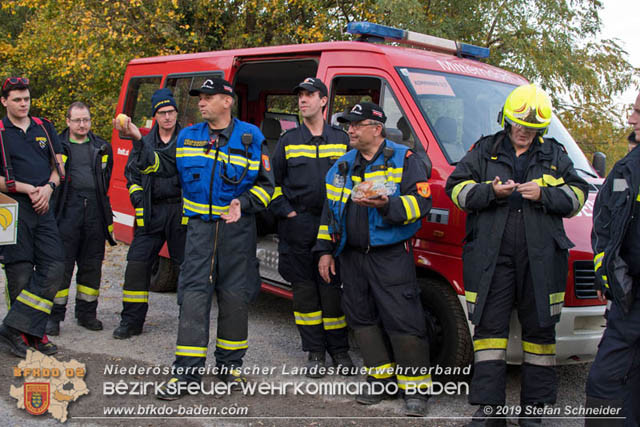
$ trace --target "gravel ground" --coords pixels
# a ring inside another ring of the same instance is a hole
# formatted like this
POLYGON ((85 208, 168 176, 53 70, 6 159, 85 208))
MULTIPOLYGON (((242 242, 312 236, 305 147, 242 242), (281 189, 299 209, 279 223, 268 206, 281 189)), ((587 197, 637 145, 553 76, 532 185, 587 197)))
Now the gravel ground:
MULTIPOLYGON (((75 359, 87 365, 86 383, 91 392, 69 405, 69 424, 88 426, 159 426, 246 425, 267 426, 296 425, 319 426, 364 425, 428 425, 449 426, 464 425, 475 409, 467 404, 466 395, 436 396, 430 400, 429 420, 404 418, 402 400, 386 401, 372 407, 357 405, 350 395, 295 395, 291 387, 286 395, 245 395, 241 393, 219 396, 188 396, 178 401, 165 403, 157 400, 151 395, 104 395, 105 383, 118 382, 162 381, 169 378, 161 375, 106 375, 105 366, 138 367, 170 366, 173 361, 177 327, 177 307, 174 294, 151 294, 149 311, 143 334, 128 340, 114 340, 111 333, 119 323, 123 275, 128 246, 120 244, 114 248, 108 248, 104 265, 98 317, 104 322, 105 331, 92 332, 78 326, 73 319, 75 285, 71 289, 67 320, 61 324, 61 335, 52 339, 61 350, 55 357, 62 361, 75 359), (195 410, 201 407, 236 410, 246 407, 248 412, 234 417, 204 417, 195 413, 190 417, 161 416, 159 410, 195 410), (104 414, 109 407, 154 407, 155 417, 127 417, 104 414)), ((293 375, 290 371, 304 364, 305 356, 301 351, 300 340, 292 318, 290 301, 262 293, 251 307, 249 326, 249 348, 245 361, 245 367, 272 368, 272 374, 248 376, 251 381, 271 383, 336 383, 345 381, 345 377, 329 376, 321 380, 311 380, 301 375, 293 375)), ((11 426, 59 425, 50 415, 36 417, 16 408, 16 401, 8 395, 10 384, 21 385, 21 381, 13 377, 13 368, 20 360, 0 352, 0 413, 5 414, 1 424, 11 426)), ((558 367, 559 385, 557 408, 564 417, 564 407, 579 407, 584 401, 584 387, 589 364, 558 367)), ((507 403, 515 406, 519 401, 519 369, 510 366, 507 385, 507 403)), ((544 425, 583 425, 582 419, 563 418, 545 419, 544 425)), ((217 309, 214 302, 211 325, 214 338, 217 309)), ((356 363, 361 367, 362 361, 357 351, 351 351, 356 363)), ((215 376, 204 376, 205 383, 216 382, 215 376)), ((213 343, 207 361, 213 362, 213 343)), ((3 305, 0 309, 0 316, 4 317, 7 308, 3 305)), ((363 381, 358 377, 349 377, 348 382, 363 381)), ((517 426, 517 418, 509 418, 509 423, 517 426)), ((4 288, 4 273, 0 281, 4 288)))

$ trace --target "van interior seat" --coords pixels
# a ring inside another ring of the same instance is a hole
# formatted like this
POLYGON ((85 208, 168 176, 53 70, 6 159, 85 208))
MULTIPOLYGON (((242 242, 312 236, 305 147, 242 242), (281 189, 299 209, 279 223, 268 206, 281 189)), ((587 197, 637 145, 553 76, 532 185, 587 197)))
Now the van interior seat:
POLYGON ((385 130, 386 134, 386 138, 394 142, 401 144, 403 144, 403 137, 402 133, 399 129, 386 127, 385 130))
POLYGON ((268 150, 271 157, 275 151, 276 146, 282 132, 281 124, 278 120, 270 117, 265 117, 262 122, 261 126, 261 130, 266 140, 268 150))
POLYGON ((456 160, 464 156, 465 152, 464 148, 457 142, 457 121, 451 117, 443 116, 436 120, 434 128, 435 133, 438 140, 450 157, 456 160))
POLYGON ((412 149, 416 148, 415 147, 414 142, 412 138, 412 132, 406 119, 403 115, 396 123, 396 127, 401 131, 402 135, 402 139, 401 143, 408 146, 412 149))

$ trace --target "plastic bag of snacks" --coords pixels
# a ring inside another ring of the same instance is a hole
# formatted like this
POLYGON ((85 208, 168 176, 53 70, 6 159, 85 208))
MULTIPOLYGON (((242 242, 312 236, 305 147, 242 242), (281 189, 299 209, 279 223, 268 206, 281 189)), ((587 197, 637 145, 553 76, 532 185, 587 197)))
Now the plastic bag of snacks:
POLYGON ((388 196, 396 192, 397 184, 391 181, 387 181, 382 178, 377 178, 379 179, 365 180, 353 187, 351 195, 352 198, 377 198, 383 196, 388 196))

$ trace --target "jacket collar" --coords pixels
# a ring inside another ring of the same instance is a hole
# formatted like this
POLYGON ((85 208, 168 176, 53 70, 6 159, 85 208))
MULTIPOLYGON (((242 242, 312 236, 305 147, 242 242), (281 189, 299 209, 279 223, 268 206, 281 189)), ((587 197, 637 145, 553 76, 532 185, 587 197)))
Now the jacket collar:
MULTIPOLYGON (((302 135, 302 140, 305 144, 312 140, 314 137, 304 122, 302 122, 300 126, 300 130, 302 135)), ((324 122, 323 127, 322 135, 318 136, 322 138, 324 142, 327 142, 326 136, 330 130, 330 126, 326 123, 325 124, 324 122)))

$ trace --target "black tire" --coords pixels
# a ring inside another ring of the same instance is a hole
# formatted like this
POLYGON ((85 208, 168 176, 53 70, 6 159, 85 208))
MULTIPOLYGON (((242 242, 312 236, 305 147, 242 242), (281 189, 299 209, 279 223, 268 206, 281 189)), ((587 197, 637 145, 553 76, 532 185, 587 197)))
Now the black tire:
POLYGON ((152 267, 150 285, 150 290, 154 292, 175 292, 177 288, 177 284, 179 271, 179 265, 170 259, 160 256, 158 256, 157 260, 152 267))
MULTIPOLYGON (((418 282, 421 292, 421 299, 424 311, 428 334, 430 341, 430 360, 431 366, 467 368, 472 362, 473 354, 471 337, 465 313, 453 288, 446 282, 431 278, 419 277, 418 282)), ((464 375, 453 375, 453 377, 460 377, 464 375)))

